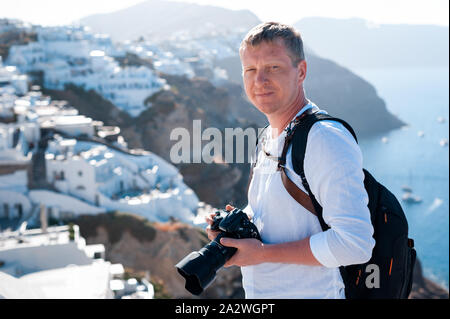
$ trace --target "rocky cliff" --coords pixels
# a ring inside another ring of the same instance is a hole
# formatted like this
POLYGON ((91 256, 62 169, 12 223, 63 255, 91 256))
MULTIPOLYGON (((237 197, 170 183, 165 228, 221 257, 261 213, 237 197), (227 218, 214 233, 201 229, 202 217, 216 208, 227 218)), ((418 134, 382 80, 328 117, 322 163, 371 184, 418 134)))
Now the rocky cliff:
POLYGON ((416 262, 413 275, 413 284, 411 293, 409 297, 411 299, 449 299, 449 292, 444 288, 430 280, 424 277, 420 260, 417 258, 416 262))
MULTIPOLYGON (((156 283, 158 288, 157 296, 173 298, 243 298, 244 294, 241 282, 242 278, 238 267, 222 268, 218 271, 216 279, 199 297, 191 295, 184 287, 184 280, 177 272, 174 265, 192 251, 198 250, 209 242, 204 231, 187 225, 175 222, 164 224, 150 223, 134 215, 119 213, 81 216, 74 222, 80 226, 81 235, 86 239, 88 244, 104 244, 106 249, 106 259, 114 263, 122 263, 127 270, 133 273, 149 272, 152 282, 156 283)), ((412 291, 410 295, 410 299, 445 299, 450 297, 447 291, 423 276, 420 262, 418 261, 415 268, 412 291)))

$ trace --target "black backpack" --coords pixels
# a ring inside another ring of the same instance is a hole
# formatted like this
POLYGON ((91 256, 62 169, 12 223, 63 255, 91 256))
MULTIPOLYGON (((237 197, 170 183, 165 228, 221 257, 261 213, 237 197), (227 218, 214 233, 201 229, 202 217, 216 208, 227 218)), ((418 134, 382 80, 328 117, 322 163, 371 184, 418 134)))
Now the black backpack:
MULTIPOLYGON (((372 252, 372 257, 367 263, 344 266, 339 267, 345 286, 345 294, 347 299, 404 299, 408 298, 412 285, 412 278, 416 255, 414 247, 414 241, 408 237, 408 224, 404 213, 400 204, 394 195, 382 185, 367 171, 363 169, 365 177, 364 183, 369 199, 368 206, 374 231, 373 237, 376 242, 372 252)), ((281 157, 279 159, 278 167, 281 171, 282 181, 288 192, 294 199, 318 217, 320 223, 324 231, 329 228, 323 219, 322 208, 315 198, 311 191, 305 176, 303 166, 308 134, 312 126, 318 121, 329 120, 340 122, 348 129, 357 141, 356 135, 350 125, 344 121, 326 114, 315 113, 308 109, 301 116, 297 117, 292 128, 288 129, 281 157), (292 143, 292 162, 294 170, 302 179, 302 183, 308 194, 299 189, 287 176, 284 170, 288 148, 292 143)), ((253 175, 251 169, 250 180, 253 175)))

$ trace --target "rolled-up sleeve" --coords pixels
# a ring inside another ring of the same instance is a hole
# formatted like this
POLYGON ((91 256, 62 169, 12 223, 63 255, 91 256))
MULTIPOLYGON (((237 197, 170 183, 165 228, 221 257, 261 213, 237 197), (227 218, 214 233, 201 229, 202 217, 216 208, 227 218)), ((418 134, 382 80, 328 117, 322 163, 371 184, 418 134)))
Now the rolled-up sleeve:
POLYGON ((352 136, 340 123, 332 122, 319 122, 314 125, 309 134, 305 157, 304 171, 312 192, 323 209, 323 216, 324 220, 330 228, 326 231, 317 233, 310 237, 310 247, 315 258, 325 267, 336 267, 367 262, 371 257, 375 241, 373 237, 373 228, 368 207, 368 196, 364 186, 364 174, 362 168, 362 157, 361 150, 352 136))

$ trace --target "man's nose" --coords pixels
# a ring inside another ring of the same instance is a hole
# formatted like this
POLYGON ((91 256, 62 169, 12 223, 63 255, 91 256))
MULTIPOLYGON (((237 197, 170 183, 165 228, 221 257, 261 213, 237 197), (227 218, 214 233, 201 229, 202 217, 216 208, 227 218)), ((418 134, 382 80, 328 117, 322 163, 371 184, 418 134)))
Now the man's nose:
POLYGON ((258 70, 256 74, 255 82, 256 82, 255 84, 259 86, 261 85, 265 85, 266 84, 268 80, 266 72, 263 70, 258 70))

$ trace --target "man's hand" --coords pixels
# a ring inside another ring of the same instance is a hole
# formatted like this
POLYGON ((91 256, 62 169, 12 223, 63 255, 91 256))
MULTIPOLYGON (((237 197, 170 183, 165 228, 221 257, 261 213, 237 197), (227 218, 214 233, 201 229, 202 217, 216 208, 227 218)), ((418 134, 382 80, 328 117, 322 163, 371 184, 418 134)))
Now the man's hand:
POLYGON ((220 243, 224 246, 230 247, 234 247, 238 249, 234 255, 225 263, 224 267, 227 267, 235 265, 238 266, 246 266, 258 264, 264 262, 264 244, 260 240, 252 238, 244 239, 221 238, 220 243))
MULTIPOLYGON (((260 241, 256 239, 248 238, 250 239, 243 239, 221 238, 220 243, 224 246, 230 247, 234 247, 238 249, 236 253, 233 256, 223 267, 229 267, 234 265, 239 266, 246 266, 256 264, 263 262, 264 256, 264 244, 260 241)), ((206 217, 206 221, 208 224, 206 230, 208 237, 211 241, 215 239, 220 232, 211 230, 211 225, 212 225, 215 214, 213 213, 206 217)), ((235 208, 230 205, 226 205, 226 211, 230 212, 235 208)))
MULTIPOLYGON (((207 216, 206 218, 206 222, 207 222, 209 226, 207 226, 206 230, 207 236, 208 234, 208 239, 212 240, 211 241, 215 239, 220 232, 221 231, 215 231, 211 230, 211 226, 213 222, 213 219, 215 215, 215 213, 211 213, 208 218, 207 216)), ((226 211, 230 212, 231 211, 235 208, 234 207, 230 205, 226 205, 226 211)))

